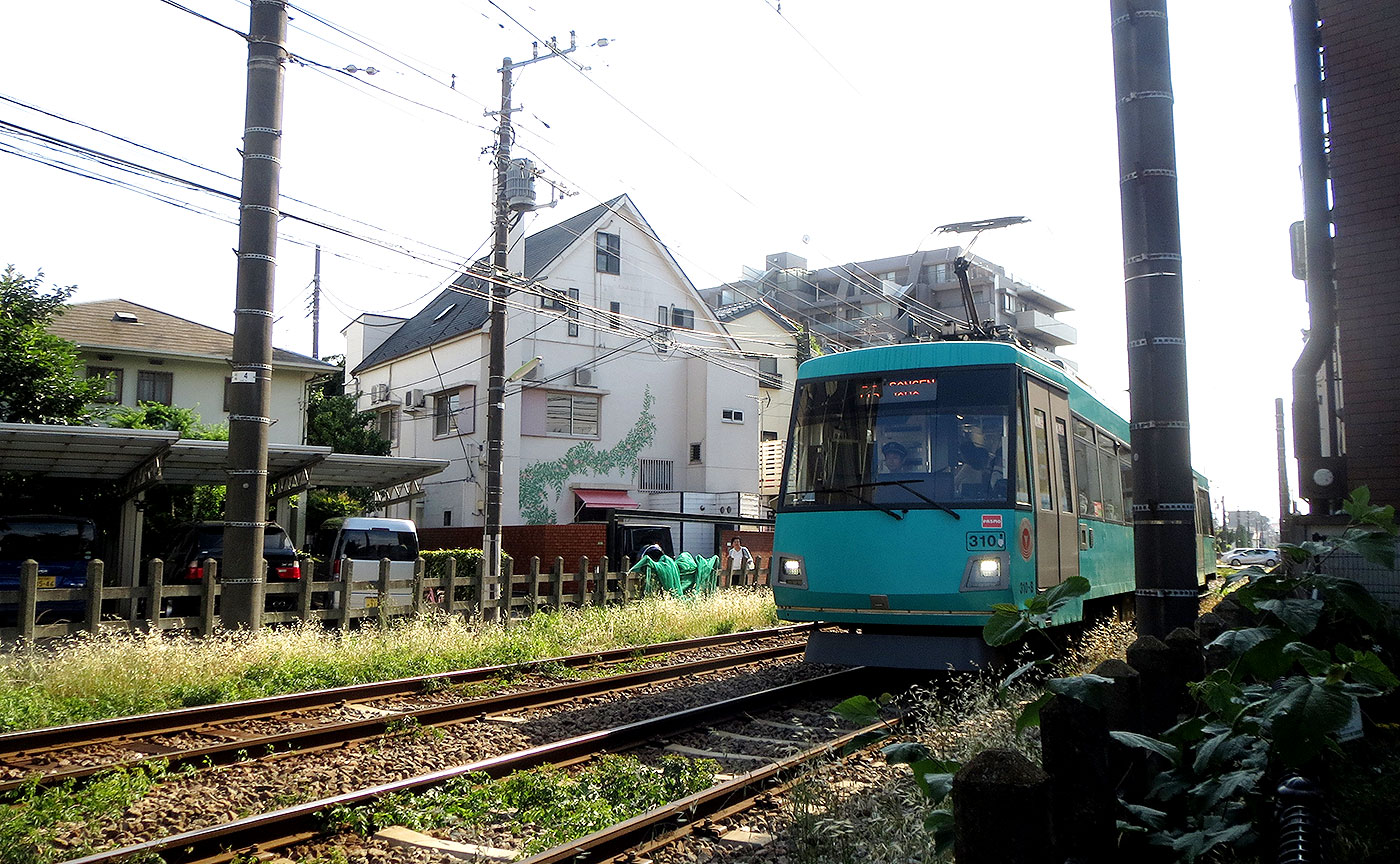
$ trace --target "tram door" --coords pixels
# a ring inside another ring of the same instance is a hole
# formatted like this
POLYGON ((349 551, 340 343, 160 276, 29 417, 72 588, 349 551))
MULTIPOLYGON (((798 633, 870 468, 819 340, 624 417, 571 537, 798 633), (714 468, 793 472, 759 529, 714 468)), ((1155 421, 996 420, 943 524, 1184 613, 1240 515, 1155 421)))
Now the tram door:
POLYGON ((1067 392, 1035 378, 1028 378, 1028 426, 1031 436, 1031 461, 1034 508, 1036 512, 1037 586, 1043 590, 1078 574, 1078 528, 1074 496, 1070 416, 1067 392))

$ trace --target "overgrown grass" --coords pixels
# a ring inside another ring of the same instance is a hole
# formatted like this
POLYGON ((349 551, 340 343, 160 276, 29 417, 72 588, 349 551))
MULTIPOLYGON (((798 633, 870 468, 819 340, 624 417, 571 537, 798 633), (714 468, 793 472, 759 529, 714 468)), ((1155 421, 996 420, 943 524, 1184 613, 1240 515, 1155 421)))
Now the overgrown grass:
POLYGON ((719 765, 711 760, 697 760, 667 755, 656 765, 645 765, 632 756, 604 755, 574 773, 551 767, 531 769, 494 781, 482 774, 459 778, 426 793, 387 795, 368 805, 335 808, 326 818, 328 828, 368 835, 388 826, 404 826, 414 830, 443 832, 455 828, 510 827, 513 834, 530 836, 522 852, 528 855, 581 837, 712 786, 719 765))
MULTIPOLYGON (((0 812, 0 864, 47 864, 83 856, 97 850, 84 846, 60 846, 57 839, 70 835, 74 827, 90 821, 114 821, 165 773, 163 762, 148 766, 104 772, 88 782, 70 781, 54 788, 42 789, 32 783, 8 795, 6 805, 0 812)), ((146 860, 159 861, 154 855, 146 860)))
POLYGON ((771 593, 765 589, 731 589, 700 598, 649 598, 622 606, 594 607, 539 613, 504 626, 435 615, 400 620, 385 630, 371 627, 342 634, 314 626, 249 633, 223 633, 209 639, 159 633, 80 635, 37 650, 0 655, 0 731, 18 730, 454 670, 773 626, 777 621, 771 593))

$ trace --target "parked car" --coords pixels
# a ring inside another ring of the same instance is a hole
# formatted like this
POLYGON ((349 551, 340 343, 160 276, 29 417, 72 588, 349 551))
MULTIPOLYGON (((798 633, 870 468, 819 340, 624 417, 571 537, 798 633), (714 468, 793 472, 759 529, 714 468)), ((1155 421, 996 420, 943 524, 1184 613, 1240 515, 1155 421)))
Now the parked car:
MULTIPOLYGON (((337 517, 325 520, 312 536, 309 549, 316 560, 316 578, 336 580, 348 577, 356 581, 370 581, 378 578, 380 560, 387 558, 390 562, 390 578, 394 580, 412 579, 419 550, 416 526, 411 520, 371 517, 337 517)), ((378 591, 358 590, 351 594, 350 606, 357 609, 377 606, 378 591)), ((396 589, 391 594, 395 605, 406 605, 412 602, 412 590, 396 589)), ((338 603, 339 592, 333 592, 331 602, 338 603)))
POLYGON ((1277 550, 1265 548, 1249 548, 1239 547, 1228 550, 1219 559, 1233 568, 1257 564, 1261 564, 1267 567, 1274 567, 1280 562, 1281 556, 1277 550))
MULTIPOLYGON (((32 559, 38 563, 38 589, 80 589, 86 586, 87 566, 93 557, 97 534, 95 523, 89 518, 52 515, 15 515, 0 517, 0 591, 18 591, 22 561, 32 559)), ((36 621, 43 623, 64 619, 73 620, 83 615, 86 608, 85 599, 38 602, 36 609, 36 621)), ((17 603, 0 603, 0 617, 9 620, 16 616, 17 603)))
MULTIPOLYGON (((197 584, 202 582, 204 562, 212 557, 222 568, 224 545, 224 523, 216 521, 192 523, 184 529, 164 560, 163 583, 168 584, 197 584)), ((268 583, 282 583, 300 580, 302 573, 296 549, 283 528, 275 523, 268 523, 264 529, 263 557, 267 564, 266 579, 268 583)), ((200 598, 172 598, 166 599, 164 615, 196 615, 200 598)), ((296 599, 293 595, 268 595, 266 603, 267 611, 286 611, 295 607, 296 599)))

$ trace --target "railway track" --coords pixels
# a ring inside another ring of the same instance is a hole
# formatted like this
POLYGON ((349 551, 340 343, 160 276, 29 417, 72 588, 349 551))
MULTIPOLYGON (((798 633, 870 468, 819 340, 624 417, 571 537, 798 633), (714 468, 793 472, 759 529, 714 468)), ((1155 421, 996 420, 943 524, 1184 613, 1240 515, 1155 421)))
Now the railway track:
POLYGON ((803 642, 793 641, 811 628, 803 625, 569 656, 510 666, 491 667, 317 691, 0 735, 0 793, 31 783, 52 785, 116 768, 130 768, 160 760, 169 768, 222 765, 254 758, 273 758, 293 752, 303 753, 404 732, 464 722, 503 713, 560 704, 599 694, 749 665, 778 661, 800 654, 803 642), (532 672, 561 668, 606 672, 610 666, 640 659, 738 647, 758 641, 772 644, 764 648, 595 678, 472 698, 461 690, 532 672))
POLYGON ((873 684, 869 669, 848 669, 658 716, 597 730, 540 745, 253 816, 71 859, 70 864, 111 864, 133 860, 158 860, 169 864, 217 864, 260 855, 269 860, 277 852, 318 842, 326 814, 333 809, 367 804, 387 795, 424 792, 475 772, 496 778, 540 765, 569 766, 584 762, 600 754, 644 748, 657 752, 700 752, 725 764, 734 774, 712 789, 626 822, 620 827, 578 840, 528 859, 533 862, 579 860, 598 861, 660 844, 679 830, 676 816, 681 813, 692 830, 701 819, 720 820, 758 802, 778 784, 789 782, 799 768, 860 733, 822 729, 825 740, 766 738, 790 752, 779 756, 746 754, 737 745, 741 740, 756 741, 762 737, 732 732, 741 720, 750 727, 818 732, 816 725, 799 727, 787 720, 796 705, 815 702, 814 712, 873 684), (703 751, 693 745, 708 738, 718 750, 703 751))

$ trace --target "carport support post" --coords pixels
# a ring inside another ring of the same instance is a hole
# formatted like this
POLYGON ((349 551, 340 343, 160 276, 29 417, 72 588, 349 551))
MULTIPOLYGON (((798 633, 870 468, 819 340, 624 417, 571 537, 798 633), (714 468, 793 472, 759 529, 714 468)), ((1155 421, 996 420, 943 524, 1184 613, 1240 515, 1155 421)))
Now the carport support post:
POLYGON ((261 628, 265 573, 262 554, 267 505, 267 455, 272 367, 271 337, 280 179, 280 161, 287 10, 284 1, 251 3, 247 68, 247 89, 243 146, 243 163, 230 404, 222 619, 226 629, 261 628))
POLYGON ((1163 638, 1175 628, 1192 626, 1198 611, 1195 534, 1195 495, 1190 460, 1187 375, 1182 268, 1166 0, 1110 0, 1114 60, 1127 326, 1131 440, 1134 488, 1132 508, 1138 633, 1163 638))

